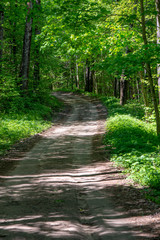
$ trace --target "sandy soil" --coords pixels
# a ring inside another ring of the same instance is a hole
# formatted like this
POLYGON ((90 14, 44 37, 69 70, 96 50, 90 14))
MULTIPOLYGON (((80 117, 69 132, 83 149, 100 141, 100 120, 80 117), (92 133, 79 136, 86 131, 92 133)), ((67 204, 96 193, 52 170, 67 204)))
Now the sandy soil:
POLYGON ((67 93, 57 93, 56 95, 65 102, 68 106, 65 111, 60 114, 56 124, 50 129, 15 146, 11 152, 0 162, 0 239, 29 240, 59 239, 78 240, 135 240, 160 239, 160 220, 159 207, 145 199, 139 187, 134 185, 125 178, 120 169, 115 168, 112 163, 108 161, 108 154, 102 145, 102 137, 105 131, 105 121, 107 113, 105 108, 97 101, 67 93))

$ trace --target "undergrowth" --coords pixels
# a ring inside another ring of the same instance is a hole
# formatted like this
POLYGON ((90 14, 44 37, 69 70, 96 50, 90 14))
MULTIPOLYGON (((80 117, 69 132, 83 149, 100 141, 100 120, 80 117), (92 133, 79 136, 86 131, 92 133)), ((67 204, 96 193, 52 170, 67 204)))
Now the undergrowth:
POLYGON ((11 146, 22 139, 26 138, 30 136, 38 133, 50 127, 52 123, 52 118, 53 112, 58 111, 58 109, 62 107, 62 103, 61 103, 53 96, 48 93, 30 93, 25 96, 21 97, 18 93, 13 94, 1 96, 0 113, 0 155, 3 155, 6 151, 10 149, 11 146))
POLYGON ((156 134, 155 122, 149 123, 144 121, 145 115, 144 108, 140 103, 136 102, 131 102, 125 105, 126 106, 121 106, 116 98, 111 98, 101 97, 102 100, 106 106, 108 110, 109 115, 106 124, 106 132, 104 142, 106 146, 111 152, 111 161, 114 161, 116 165, 121 166, 125 169, 124 171, 129 174, 129 178, 131 178, 136 182, 144 186, 145 186, 146 196, 150 199, 160 204, 160 155, 159 157, 160 149, 160 138, 156 134))

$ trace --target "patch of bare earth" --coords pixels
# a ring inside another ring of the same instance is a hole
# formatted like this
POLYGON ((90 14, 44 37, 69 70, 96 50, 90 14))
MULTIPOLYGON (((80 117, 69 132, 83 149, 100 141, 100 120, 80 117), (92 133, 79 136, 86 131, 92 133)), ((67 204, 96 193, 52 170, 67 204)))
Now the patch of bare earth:
POLYGON ((46 131, 40 134, 30 138, 14 146, 8 155, 1 160, 0 167, 0 239, 31 239, 61 239, 76 240, 80 239, 89 240, 132 240, 160 239, 160 217, 159 206, 147 200, 146 200, 141 188, 130 181, 122 174, 121 169, 114 167, 109 160, 108 154, 102 145, 102 138, 105 131, 104 125, 107 114, 106 109, 96 100, 65 93, 57 93, 57 96, 65 102, 67 107, 60 115, 53 127, 46 131))

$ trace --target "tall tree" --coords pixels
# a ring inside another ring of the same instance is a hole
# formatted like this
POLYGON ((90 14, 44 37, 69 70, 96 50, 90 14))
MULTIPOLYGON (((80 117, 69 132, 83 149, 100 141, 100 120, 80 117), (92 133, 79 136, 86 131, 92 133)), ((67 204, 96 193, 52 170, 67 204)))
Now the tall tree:
MULTIPOLYGON (((157 44, 160 44, 160 0, 156 0, 156 4, 157 16, 157 44)), ((158 83, 159 97, 159 105, 160 103, 160 64, 157 64, 157 71, 158 83)))
MULTIPOLYGON (((150 63, 148 60, 146 63, 146 68, 149 82, 152 96, 152 99, 154 107, 156 117, 156 121, 157 135, 160 135, 160 122, 159 111, 158 106, 157 99, 154 86, 153 81, 151 69, 150 63)), ((140 0, 141 17, 142 27, 142 35, 145 48, 146 51, 148 49, 147 44, 148 44, 146 32, 145 17, 144 4, 143 0, 140 0)))
MULTIPOLYGON (((40 46, 39 41, 37 41, 35 42, 35 46, 34 63, 34 87, 37 88, 40 81, 40 46)), ((35 36, 38 36, 41 32, 40 25, 40 21, 39 17, 40 19, 41 5, 41 0, 36 0, 36 11, 37 9, 36 13, 37 17, 35 27, 35 36)))
POLYGON ((93 70, 90 68, 92 67, 91 63, 87 58, 86 63, 86 70, 85 79, 86 77, 85 86, 85 91, 90 92, 94 91, 93 90, 93 70))
POLYGON ((128 88, 127 85, 128 87, 128 82, 125 78, 125 77, 124 73, 122 73, 120 81, 120 105, 122 105, 126 104, 127 100, 127 92, 128 88))
POLYGON ((26 19, 25 30, 23 44, 22 62, 21 63, 20 76, 22 80, 21 81, 21 88, 23 91, 28 89, 28 80, 29 74, 30 56, 31 45, 32 31, 32 25, 33 21, 32 14, 33 5, 32 0, 29 2, 27 2, 27 5, 28 11, 26 19))
POLYGON ((3 28, 4 14, 4 10, 2 4, 0 4, 0 72, 1 74, 2 67, 2 63, 3 49, 3 28))

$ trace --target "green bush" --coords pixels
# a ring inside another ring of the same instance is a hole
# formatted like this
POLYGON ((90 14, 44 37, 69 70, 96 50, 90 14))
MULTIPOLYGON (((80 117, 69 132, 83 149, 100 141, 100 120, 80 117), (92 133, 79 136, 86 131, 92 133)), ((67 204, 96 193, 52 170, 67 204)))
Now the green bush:
MULTIPOLYGON (((160 203, 160 196, 157 195, 160 189, 160 155, 159 157, 160 149, 160 138, 156 134, 155 123, 149 123, 144 121, 145 112, 142 105, 138 103, 130 102, 124 106, 120 106, 118 99, 113 98, 109 98, 103 97, 102 99, 105 105, 107 106, 109 114, 108 118, 106 122, 106 133, 104 137, 104 141, 106 148, 110 149, 111 153, 111 161, 114 161, 116 164, 125 168, 125 172, 129 173, 129 177, 135 181, 145 186, 148 186, 154 190, 154 194, 152 194, 152 201, 156 195, 155 201, 160 203)), ((147 195, 148 197, 151 195, 147 195)))
POLYGON ((6 150, 7 150, 16 142, 22 139, 30 136, 40 132, 46 129, 51 126, 51 122, 53 113, 62 107, 62 103, 60 102, 53 96, 48 92, 30 92, 26 95, 22 97, 17 91, 17 94, 13 94, 8 95, 4 93, 1 97, 2 103, 1 101, 0 115, 0 119, 1 123, 0 128, 0 154, 4 154, 6 150))
POLYGON ((106 133, 105 141, 114 146, 114 153, 128 153, 134 150, 138 151, 142 153, 155 151, 157 147, 157 138, 155 128, 150 124, 144 122, 128 115, 117 115, 114 117, 110 117, 107 122, 106 127, 107 135, 106 133))
POLYGON ((0 142, 0 154, 6 153, 4 152, 9 149, 13 144, 22 139, 30 136, 42 131, 47 128, 51 126, 51 122, 47 122, 41 119, 34 118, 34 115, 28 114, 21 115, 19 114, 11 115, 7 115, 5 114, 0 117, 1 124, 0 127, 0 137, 1 135, 0 142))

